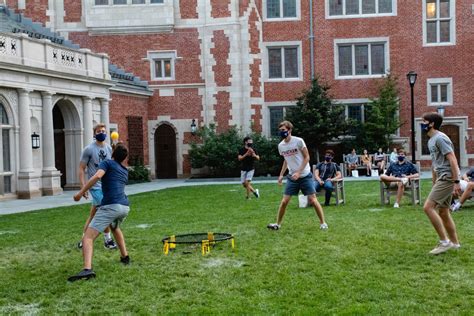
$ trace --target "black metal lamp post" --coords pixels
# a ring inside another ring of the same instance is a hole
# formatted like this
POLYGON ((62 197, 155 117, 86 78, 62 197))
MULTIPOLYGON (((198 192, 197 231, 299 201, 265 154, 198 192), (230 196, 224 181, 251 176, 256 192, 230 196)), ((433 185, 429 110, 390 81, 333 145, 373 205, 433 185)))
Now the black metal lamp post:
POLYGON ((412 163, 416 164, 415 152, 416 148, 415 147, 415 132, 414 105, 414 86, 416 82, 417 78, 417 73, 413 71, 411 71, 407 74, 407 78, 409 82, 411 91, 411 143, 412 159, 412 163))

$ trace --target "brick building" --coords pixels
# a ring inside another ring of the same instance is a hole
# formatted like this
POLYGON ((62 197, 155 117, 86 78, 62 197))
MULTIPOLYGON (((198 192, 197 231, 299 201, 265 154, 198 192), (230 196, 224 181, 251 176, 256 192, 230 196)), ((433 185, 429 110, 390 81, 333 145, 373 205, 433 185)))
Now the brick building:
POLYGON ((275 132, 275 125, 283 118, 286 108, 295 104, 295 96, 308 87, 312 76, 317 75, 330 84, 332 95, 339 103, 345 104, 347 117, 364 120, 365 103, 377 94, 376 87, 388 71, 400 78, 400 119, 405 123, 394 139, 408 149, 411 132, 410 117, 410 88, 404 75, 413 69, 419 75, 414 87, 415 105, 417 158, 428 165, 429 159, 419 126, 421 113, 433 110, 444 111, 446 131, 454 141, 460 165, 465 166, 474 163, 473 134, 469 119, 473 111, 474 95, 470 89, 469 79, 474 73, 474 7, 466 0, 428 0, 412 1, 390 0, 87 0, 80 1, 66 0, 6 0, 6 5, 48 28, 74 43, 93 52, 107 54, 110 62, 126 72, 119 77, 140 78, 148 83, 144 91, 122 82, 122 88, 113 83, 109 91, 110 126, 117 130, 136 156, 142 157, 155 177, 173 177, 189 174, 191 170, 187 157, 193 119, 199 126, 215 123, 219 132, 234 124, 248 132, 252 127, 268 136, 275 132))

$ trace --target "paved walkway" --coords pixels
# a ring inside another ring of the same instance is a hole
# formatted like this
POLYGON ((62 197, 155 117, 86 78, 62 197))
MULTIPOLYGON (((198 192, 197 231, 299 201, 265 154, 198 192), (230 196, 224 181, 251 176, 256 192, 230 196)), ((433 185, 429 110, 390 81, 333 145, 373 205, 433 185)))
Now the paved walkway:
MULTIPOLYGON (((12 214, 57 207, 88 203, 90 201, 82 199, 78 202, 73 202, 73 196, 76 191, 64 191, 63 194, 55 196, 45 196, 33 199, 25 200, 15 199, 17 200, 9 200, 0 202, 0 215, 12 214)), ((150 182, 130 185, 126 186, 126 194, 129 195, 145 192, 154 191, 176 187, 202 185, 223 184, 239 184, 240 178, 227 178, 225 179, 175 179, 167 180, 161 179, 150 182)), ((349 177, 344 179, 346 182, 377 180, 379 177, 367 177, 363 176, 356 178, 349 177)), ((276 183, 277 178, 273 177, 269 178, 262 177, 254 179, 253 183, 276 183)), ((422 178, 427 179, 431 178, 431 172, 422 172, 422 178)))

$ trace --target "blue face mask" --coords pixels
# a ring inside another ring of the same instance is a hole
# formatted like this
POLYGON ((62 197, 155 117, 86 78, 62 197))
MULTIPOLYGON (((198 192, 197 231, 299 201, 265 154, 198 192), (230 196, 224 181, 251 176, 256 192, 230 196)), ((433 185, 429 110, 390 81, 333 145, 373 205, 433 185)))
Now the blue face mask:
POLYGON ((398 156, 398 161, 403 162, 405 160, 405 156, 398 156))
POLYGON ((289 134, 288 131, 284 130, 286 131, 280 131, 279 133, 281 138, 283 139, 287 138, 289 134))
POLYGON ((98 133, 96 134, 95 135, 95 139, 100 142, 101 142, 105 141, 106 137, 106 134, 104 133, 98 133))
POLYGON ((426 131, 426 132, 430 130, 431 128, 429 125, 429 123, 420 123, 420 126, 422 131, 426 131))

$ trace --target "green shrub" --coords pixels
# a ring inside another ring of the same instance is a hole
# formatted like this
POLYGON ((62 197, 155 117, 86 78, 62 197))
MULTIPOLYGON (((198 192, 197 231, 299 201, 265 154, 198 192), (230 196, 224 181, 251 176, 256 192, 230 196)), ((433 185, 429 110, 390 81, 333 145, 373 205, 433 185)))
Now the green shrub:
POLYGON ((128 177, 129 175, 128 183, 130 184, 146 182, 150 182, 150 173, 143 163, 143 159, 140 157, 132 157, 129 162, 129 172, 128 177))
MULTIPOLYGON (((198 168, 209 167, 209 176, 220 177, 235 177, 240 175, 240 163, 237 158, 239 149, 243 146, 243 137, 235 126, 222 133, 216 133, 215 125, 212 124, 208 127, 204 127, 199 130, 197 135, 200 137, 201 143, 191 143, 191 148, 189 154, 192 168, 198 168)), ((260 157, 260 161, 256 163, 256 171, 257 175, 268 175, 266 174, 277 175, 280 169, 282 161, 279 156, 277 146, 278 140, 269 139, 257 133, 252 133, 250 136, 253 140, 257 151, 260 157)))

